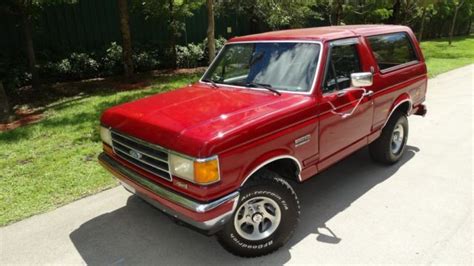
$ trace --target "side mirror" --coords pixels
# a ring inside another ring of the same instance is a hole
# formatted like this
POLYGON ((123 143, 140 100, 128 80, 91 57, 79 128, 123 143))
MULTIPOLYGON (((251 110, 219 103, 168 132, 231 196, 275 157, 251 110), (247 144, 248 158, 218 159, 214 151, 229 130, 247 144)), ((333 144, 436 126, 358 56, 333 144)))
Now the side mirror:
POLYGON ((372 85, 373 83, 373 74, 370 72, 361 72, 357 73, 352 73, 351 76, 351 86, 354 87, 367 87, 372 85))

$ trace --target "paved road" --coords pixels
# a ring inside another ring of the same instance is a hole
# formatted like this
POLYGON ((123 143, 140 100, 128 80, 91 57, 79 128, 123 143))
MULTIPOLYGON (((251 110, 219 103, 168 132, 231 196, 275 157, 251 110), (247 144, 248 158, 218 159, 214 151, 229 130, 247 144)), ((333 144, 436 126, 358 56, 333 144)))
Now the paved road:
POLYGON ((443 263, 472 264, 473 257, 472 234, 473 179, 472 164, 472 122, 474 64, 442 75, 430 81, 428 99, 429 112, 426 118, 410 117, 410 134, 407 152, 400 163, 389 168, 372 164, 366 150, 362 150, 341 162, 336 166, 296 188, 302 203, 302 218, 295 235, 287 245, 276 253, 266 257, 251 259, 242 259, 226 253, 212 237, 206 237, 188 229, 174 224, 162 214, 120 188, 112 189, 78 201, 51 212, 34 217, 0 229, 0 263, 5 264, 15 263, 134 264, 188 265, 193 264, 270 264, 275 265, 291 263, 374 263, 420 263, 424 264, 443 263))

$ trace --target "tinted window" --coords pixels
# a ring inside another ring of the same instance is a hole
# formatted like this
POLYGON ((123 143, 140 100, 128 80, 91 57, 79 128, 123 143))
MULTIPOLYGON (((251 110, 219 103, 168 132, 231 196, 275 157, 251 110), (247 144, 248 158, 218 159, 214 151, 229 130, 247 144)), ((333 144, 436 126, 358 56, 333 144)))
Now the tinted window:
POLYGON ((334 90, 341 90, 350 87, 351 81, 350 75, 357 72, 361 72, 360 62, 358 54, 356 45, 354 43, 353 45, 335 46, 331 47, 330 54, 328 61, 325 80, 323 88, 323 92, 326 92, 334 90))
POLYGON ((406 33, 396 33, 392 34, 380 35, 368 37, 368 40, 372 48, 374 56, 377 62, 380 69, 382 70, 406 63, 412 61, 417 60, 416 54, 410 41, 406 33))

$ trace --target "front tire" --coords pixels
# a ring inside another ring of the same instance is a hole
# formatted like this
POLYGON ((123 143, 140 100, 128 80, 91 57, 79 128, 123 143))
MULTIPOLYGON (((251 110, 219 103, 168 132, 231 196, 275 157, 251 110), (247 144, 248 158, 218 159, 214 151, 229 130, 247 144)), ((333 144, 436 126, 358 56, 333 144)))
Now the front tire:
POLYGON ((405 150, 407 140, 408 136, 408 120, 406 115, 400 111, 396 111, 389 120, 386 125, 382 130, 380 137, 369 145, 369 151, 372 159, 378 162, 385 164, 393 164, 397 162, 402 156, 405 150))
POLYGON ((289 184, 275 173, 267 170, 262 170, 242 188, 238 205, 232 218, 217 235, 219 243, 228 251, 235 255, 243 257, 255 257, 265 255, 275 251, 286 243, 292 235, 299 221, 300 208, 298 199, 295 192, 289 184))

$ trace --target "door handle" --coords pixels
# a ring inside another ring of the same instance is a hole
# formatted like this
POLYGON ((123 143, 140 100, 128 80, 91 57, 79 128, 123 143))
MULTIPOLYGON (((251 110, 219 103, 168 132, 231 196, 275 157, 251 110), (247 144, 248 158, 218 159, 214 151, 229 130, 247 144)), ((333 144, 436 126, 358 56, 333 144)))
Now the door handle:
MULTIPOLYGON (((338 109, 330 102, 332 101, 328 101, 328 103, 331 107, 334 110, 330 111, 335 114, 339 115, 344 119, 348 117, 352 116, 352 115, 361 103, 364 97, 368 96, 368 97, 373 95, 375 93, 371 90, 366 90, 362 88, 360 90, 364 91, 363 92, 359 99, 358 99, 356 104, 353 109, 349 112, 344 113, 335 111, 338 109)), ((335 94, 339 97, 344 96, 347 91, 348 90, 343 90, 335 94)))
MULTIPOLYGON (((347 91, 348 90, 340 90, 342 91, 338 91, 336 94, 337 97, 342 97, 346 95, 347 91)), ((372 96, 374 93, 372 90, 367 90, 369 91, 364 92, 362 96, 365 97, 367 96, 368 97, 372 96)))
POLYGON ((337 97, 343 97, 346 93, 348 91, 344 90, 340 90, 342 91, 338 91, 336 94, 337 97))
POLYGON ((366 96, 369 97, 373 95, 375 93, 371 90, 369 90, 363 93, 365 94, 362 96, 366 96))

